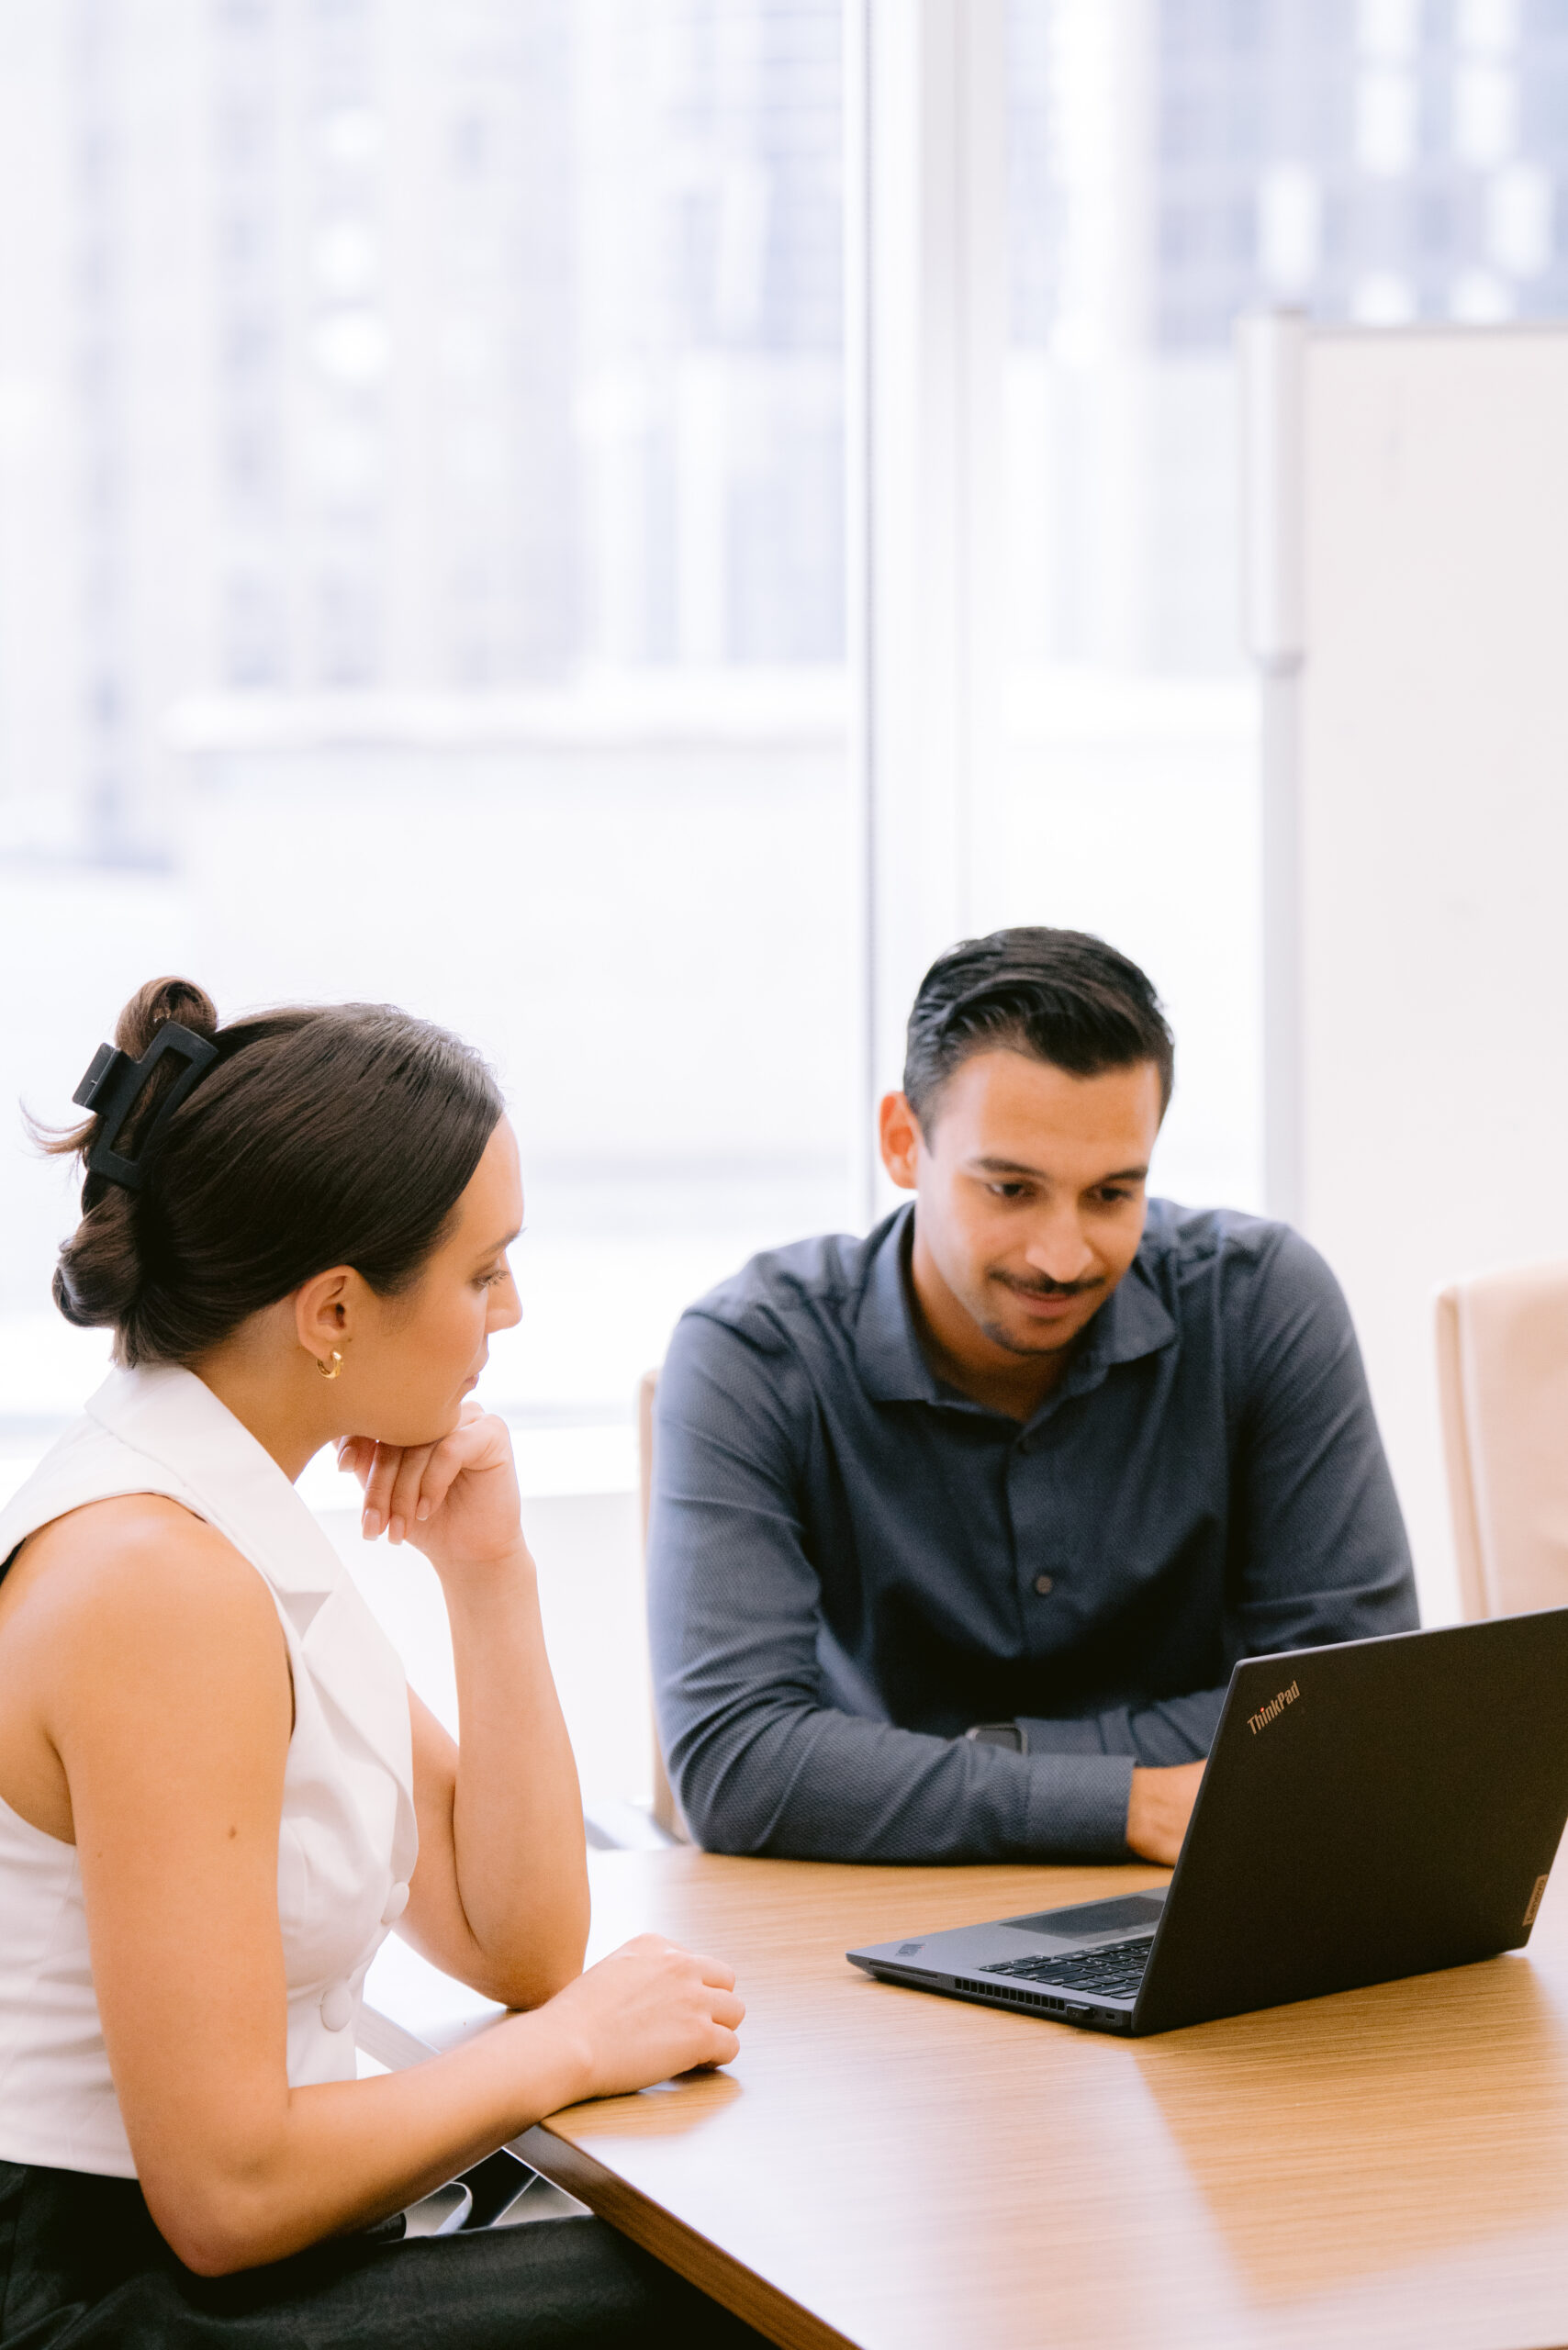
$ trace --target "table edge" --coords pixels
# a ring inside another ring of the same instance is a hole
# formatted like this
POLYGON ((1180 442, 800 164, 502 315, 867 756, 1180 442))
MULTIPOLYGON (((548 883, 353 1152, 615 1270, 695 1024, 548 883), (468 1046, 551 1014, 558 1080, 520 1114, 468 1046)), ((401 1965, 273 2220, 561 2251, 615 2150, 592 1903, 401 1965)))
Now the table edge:
POLYGON ((545 2120, 509 2143, 521 2158, 637 2244, 784 2350, 857 2350, 851 2340, 611 2171, 578 2145, 561 2135, 545 2120))

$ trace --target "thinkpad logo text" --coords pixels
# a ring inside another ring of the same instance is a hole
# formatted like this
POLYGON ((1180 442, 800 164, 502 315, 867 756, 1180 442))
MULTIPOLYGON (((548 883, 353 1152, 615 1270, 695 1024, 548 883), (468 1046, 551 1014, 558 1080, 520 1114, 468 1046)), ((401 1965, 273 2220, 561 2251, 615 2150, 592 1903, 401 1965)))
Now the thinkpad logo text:
POLYGON ((1254 1736, 1276 1719, 1282 1711, 1299 1697, 1299 1684, 1293 1681, 1289 1687, 1281 1691, 1257 1712, 1249 1717, 1249 1727, 1254 1736))

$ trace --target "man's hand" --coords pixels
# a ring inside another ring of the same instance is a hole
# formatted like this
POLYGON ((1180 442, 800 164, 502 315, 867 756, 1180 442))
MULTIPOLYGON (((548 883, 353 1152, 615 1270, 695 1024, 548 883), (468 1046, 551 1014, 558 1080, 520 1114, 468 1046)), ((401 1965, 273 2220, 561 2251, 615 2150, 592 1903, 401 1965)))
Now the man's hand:
POLYGON ((1175 1864, 1205 1765, 1202 1761, 1184 1765, 1159 1768, 1136 1767, 1133 1771, 1126 1835, 1129 1849, 1141 1857, 1166 1866, 1175 1864))

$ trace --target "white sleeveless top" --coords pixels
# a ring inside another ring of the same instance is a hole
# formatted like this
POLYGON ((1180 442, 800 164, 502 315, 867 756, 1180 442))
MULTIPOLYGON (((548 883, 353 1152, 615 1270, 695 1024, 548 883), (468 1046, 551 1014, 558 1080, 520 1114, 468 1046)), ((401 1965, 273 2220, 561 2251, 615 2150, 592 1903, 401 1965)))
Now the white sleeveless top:
MULTIPOLYGON (((162 1367, 114 1373, 0 1516, 0 1562, 33 1530, 89 1502, 144 1492, 174 1498, 217 1528, 268 1583, 285 1633, 293 1679, 295 1722, 285 1768, 277 1883, 287 1992, 287 2078, 292 2087, 353 2078, 363 1976, 406 1900, 417 1852, 409 1705, 404 1672, 324 1533, 277 1464, 198 1378, 181 1368, 162 1367)), ((100 2032, 76 1851, 29 1824, 0 1800, 0 2159, 127 2177, 136 2173, 100 2032)))

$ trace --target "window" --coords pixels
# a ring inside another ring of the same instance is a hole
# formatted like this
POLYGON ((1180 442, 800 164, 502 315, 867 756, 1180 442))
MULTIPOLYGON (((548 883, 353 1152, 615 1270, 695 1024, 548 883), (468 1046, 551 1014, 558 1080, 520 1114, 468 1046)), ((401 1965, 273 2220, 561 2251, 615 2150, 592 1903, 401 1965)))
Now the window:
POLYGON ((1008 0, 1009 278, 1006 366, 1007 731, 983 793, 988 917, 1056 919, 1103 930, 1145 962, 1168 997, 1179 1039, 1178 1087, 1155 1178, 1176 1196, 1261 1204, 1258 751, 1253 688, 1242 665, 1233 328, 1243 310, 1283 303, 1361 325, 1560 316, 1568 301, 1568 238, 1562 192, 1568 167, 1568 10, 1541 0, 1008 0))
MULTIPOLYGON (((851 1075, 842 1008, 855 983, 844 666, 841 21, 834 0, 456 0, 448 7, 68 5, 16 15, 0 129, 0 433, 11 526, 0 545, 0 775, 9 992, 30 1014, 7 1051, 9 1091, 54 1115, 131 983, 169 967, 200 977, 223 1009, 299 996, 386 996, 452 1023, 494 1057, 514 1100, 528 1172, 525 1332, 497 1348, 496 1394, 516 1412, 626 1425, 633 1388, 683 1304, 760 1245, 846 1219, 851 1075)), ((15 1139, 4 1150, 6 1348, 29 1422, 68 1408, 103 1348, 62 1333, 47 1304, 47 1267, 67 1208, 61 1182, 15 1139)))

